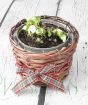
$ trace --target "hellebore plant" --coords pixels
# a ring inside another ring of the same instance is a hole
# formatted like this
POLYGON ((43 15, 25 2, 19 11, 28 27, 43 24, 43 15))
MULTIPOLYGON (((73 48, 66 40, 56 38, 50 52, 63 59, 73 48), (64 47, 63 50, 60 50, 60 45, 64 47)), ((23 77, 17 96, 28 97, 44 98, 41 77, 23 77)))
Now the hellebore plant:
POLYGON ((38 36, 42 37, 46 35, 47 32, 48 37, 52 37, 52 34, 56 34, 62 41, 63 42, 67 41, 66 40, 67 35, 68 37, 68 32, 66 32, 61 29, 57 27, 56 28, 54 27, 47 27, 46 29, 46 26, 42 21, 40 16, 37 16, 33 17, 28 20, 27 21, 26 25, 22 28, 28 33, 28 36, 33 36, 31 35, 36 34, 38 36))

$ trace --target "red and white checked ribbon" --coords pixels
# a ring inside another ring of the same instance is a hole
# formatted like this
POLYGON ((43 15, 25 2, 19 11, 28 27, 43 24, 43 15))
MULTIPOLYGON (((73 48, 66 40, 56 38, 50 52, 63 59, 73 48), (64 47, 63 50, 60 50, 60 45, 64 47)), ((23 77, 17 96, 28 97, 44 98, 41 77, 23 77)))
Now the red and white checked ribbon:
POLYGON ((60 68, 59 69, 56 65, 52 64, 48 64, 46 65, 42 68, 38 70, 34 70, 30 68, 20 68, 19 66, 18 71, 17 73, 23 75, 25 75, 23 79, 18 83, 14 86, 12 90, 17 94, 18 94, 23 90, 29 86, 35 84, 37 82, 41 82, 46 84, 51 87, 55 88, 59 90, 64 91, 64 86, 60 78, 59 80, 56 75, 55 77, 54 74, 52 77, 52 72, 53 74, 56 70, 56 72, 60 72, 60 71, 62 67, 60 68))

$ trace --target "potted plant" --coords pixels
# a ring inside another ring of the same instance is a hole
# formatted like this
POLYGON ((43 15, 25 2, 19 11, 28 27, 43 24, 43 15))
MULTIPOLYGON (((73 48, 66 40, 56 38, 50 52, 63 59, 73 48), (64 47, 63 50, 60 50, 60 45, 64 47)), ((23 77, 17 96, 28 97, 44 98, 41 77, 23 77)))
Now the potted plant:
POLYGON ((68 75, 70 67, 71 67, 73 54, 75 51, 79 36, 77 30, 68 22, 58 17, 52 16, 34 16, 27 20, 28 19, 24 19, 17 23, 11 30, 10 36, 10 40, 12 45, 14 54, 16 58, 17 65, 19 69, 18 68, 18 73, 22 75, 23 79, 20 83, 15 86, 13 90, 17 93, 25 88, 31 84, 38 84, 47 85, 55 88, 60 90, 64 90, 63 85, 61 81, 66 75, 68 75))
POLYGON ((16 32, 13 34, 15 34, 14 36, 16 40, 17 38, 17 40, 21 46, 27 50, 29 50, 40 53, 42 52, 46 52, 58 49, 60 50, 62 47, 66 47, 68 43, 71 38, 71 33, 62 25, 58 23, 58 24, 53 22, 46 19, 41 19, 41 17, 39 16, 35 16, 37 17, 33 17, 28 20, 25 25, 20 26, 16 32))

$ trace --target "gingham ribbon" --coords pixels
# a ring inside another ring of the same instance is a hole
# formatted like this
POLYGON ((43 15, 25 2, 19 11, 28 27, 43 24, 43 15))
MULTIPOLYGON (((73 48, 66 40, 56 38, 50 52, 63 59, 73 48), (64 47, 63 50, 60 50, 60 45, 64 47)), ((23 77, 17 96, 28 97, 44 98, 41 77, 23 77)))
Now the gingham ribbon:
POLYGON ((18 68, 18 73, 17 71, 18 74, 25 75, 23 79, 24 80, 22 80, 14 86, 12 90, 17 94, 18 94, 23 90, 29 86, 35 84, 37 82, 41 82, 47 84, 47 86, 49 86, 55 88, 59 90, 64 91, 64 87, 62 82, 61 79, 59 79, 55 76, 50 75, 54 72, 55 72, 55 69, 58 73, 60 71, 60 67, 58 70, 56 66, 52 64, 47 64, 49 65, 46 65, 42 68, 38 70, 36 70, 28 68, 18 68))

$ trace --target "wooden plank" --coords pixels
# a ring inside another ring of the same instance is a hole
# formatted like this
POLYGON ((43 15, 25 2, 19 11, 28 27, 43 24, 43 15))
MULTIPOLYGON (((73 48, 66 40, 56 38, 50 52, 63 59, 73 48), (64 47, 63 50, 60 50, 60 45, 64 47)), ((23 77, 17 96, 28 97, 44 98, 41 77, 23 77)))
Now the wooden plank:
POLYGON ((63 2, 62 9, 61 9, 59 14, 58 15, 64 18, 74 25, 78 30, 80 35, 80 37, 78 45, 77 51, 74 57, 74 63, 73 61, 74 68, 72 68, 76 70, 73 70, 73 74, 74 72, 77 73, 73 75, 78 77, 76 78, 77 84, 77 86, 78 90, 83 89, 84 91, 87 84, 87 74, 86 73, 88 72, 87 69, 87 64, 86 60, 88 60, 88 54, 87 56, 88 48, 87 46, 88 38, 87 32, 88 28, 88 16, 87 11, 88 13, 88 6, 87 8, 88 2, 87 0, 81 1, 83 0, 72 0, 67 3, 67 1, 65 0, 63 2), (84 82, 85 80, 86 82, 84 82))
POLYGON ((88 36, 87 32, 88 28, 88 0, 63 0, 61 3, 61 7, 59 13, 58 11, 58 16, 62 17, 63 18, 73 24, 77 29, 79 31, 80 37, 78 45, 76 52, 74 56, 73 63, 70 73, 70 74, 66 79, 67 84, 65 84, 68 91, 67 90, 66 94, 59 93, 59 92, 54 90, 50 90, 46 91, 50 94, 47 94, 46 99, 46 104, 51 105, 86 105, 84 104, 88 103, 87 97, 88 97, 88 66, 88 36), (50 98, 50 102, 49 100, 50 98))
MULTIPOLYGON (((29 88, 26 90, 25 90, 24 94, 22 94, 19 98, 12 93, 11 89, 16 82, 20 79, 18 75, 16 78, 16 72, 15 74, 16 69, 15 64, 15 59, 13 57, 13 53, 12 53, 10 44, 8 36, 9 36, 9 32, 12 26, 20 20, 24 18, 27 18, 31 16, 38 15, 54 15, 56 14, 57 6, 57 0, 51 0, 53 1, 49 0, 48 1, 46 0, 16 0, 9 11, 0 29, 0 33, 2 36, 0 44, 1 49, 0 56, 2 56, 2 58, 3 62, 1 62, 0 67, 2 67, 2 71, 0 75, 2 76, 3 73, 3 77, 0 78, 1 80, 1 84, 0 86, 2 91, 2 88, 7 87, 5 88, 8 90, 4 92, 6 92, 4 96, 3 97, 2 99, 1 97, 2 103, 2 105, 4 105, 7 101, 9 105, 13 103, 13 105, 15 105, 17 101, 18 102, 20 103, 18 104, 30 105, 28 104, 32 105, 36 105, 38 100, 39 89, 38 87, 34 87, 34 86, 29 88), (3 78, 6 77, 8 78, 6 80, 1 78, 3 78), (5 42, 5 43, 2 42, 6 41, 5 42), (3 83, 4 85, 4 87, 3 87, 3 83), (4 81, 4 83, 2 82, 4 81), (10 85, 11 83, 11 87, 10 85), (25 95, 25 99, 24 97, 25 95), (4 99, 4 103, 3 101, 4 99)), ((2 93, 3 95, 3 92, 2 93)), ((2 95, 1 96, 2 98, 2 95)))

